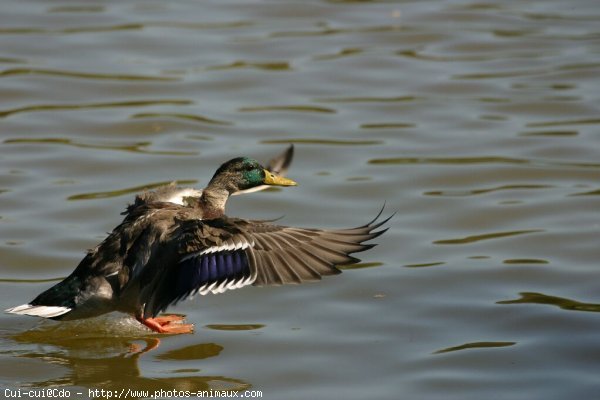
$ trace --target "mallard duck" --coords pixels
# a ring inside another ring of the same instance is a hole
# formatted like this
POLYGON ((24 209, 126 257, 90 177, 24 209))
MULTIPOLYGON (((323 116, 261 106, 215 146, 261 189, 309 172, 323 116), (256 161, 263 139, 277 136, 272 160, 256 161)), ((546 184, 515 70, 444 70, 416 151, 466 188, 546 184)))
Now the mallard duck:
MULTIPOLYGON (((99 245, 89 251, 73 272, 65 279, 39 295, 29 303, 5 310, 9 313, 35 316, 58 320, 71 320, 92 317, 114 311, 127 313, 155 332, 173 334, 193 332, 193 325, 182 323, 183 317, 175 315, 159 315, 171 305, 196 294, 219 293, 248 286, 295 284, 318 280, 323 276, 342 272, 335 266, 359 262, 349 254, 369 249, 376 245, 363 243, 383 234, 387 229, 376 230, 390 219, 378 221, 381 213, 370 223, 356 228, 327 230, 290 227, 274 224, 270 221, 249 220, 225 216, 225 208, 228 198, 234 194, 267 186, 297 186, 296 182, 266 169, 255 160, 245 157, 239 157, 228 161, 219 167, 208 184, 201 192, 190 189, 178 189, 173 186, 138 195, 134 203, 127 208, 124 219, 99 245)), ((280 163, 281 169, 285 169, 285 163, 280 163)))

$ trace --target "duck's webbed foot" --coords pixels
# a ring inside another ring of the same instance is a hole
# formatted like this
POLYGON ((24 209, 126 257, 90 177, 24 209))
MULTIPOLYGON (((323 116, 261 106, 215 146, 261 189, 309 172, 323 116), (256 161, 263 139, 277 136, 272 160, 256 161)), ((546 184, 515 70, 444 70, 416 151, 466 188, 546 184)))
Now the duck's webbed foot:
POLYGON ((153 318, 144 318, 140 316, 136 317, 137 320, 155 332, 167 334, 180 334, 193 333, 194 325, 192 324, 183 324, 184 316, 178 315, 163 315, 153 318))

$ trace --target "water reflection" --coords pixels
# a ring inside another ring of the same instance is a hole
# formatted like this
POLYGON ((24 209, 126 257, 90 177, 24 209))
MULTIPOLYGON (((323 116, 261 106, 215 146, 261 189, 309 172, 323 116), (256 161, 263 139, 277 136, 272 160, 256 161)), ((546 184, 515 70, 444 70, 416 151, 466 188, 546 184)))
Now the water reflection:
POLYGON ((346 48, 332 54, 325 54, 313 57, 314 60, 332 60, 350 56, 360 54, 365 50, 361 48, 346 48))
POLYGON ((359 97, 346 97, 324 98, 314 99, 318 102, 331 103, 385 103, 408 102, 412 102, 423 98, 415 96, 409 95, 407 96, 378 97, 361 96, 359 97))
MULTIPOLYGON (((163 181, 159 182, 154 182, 132 187, 108 191, 84 193, 69 196, 66 200, 87 200, 107 198, 117 197, 134 193, 135 194, 147 190, 151 190, 171 183, 174 181, 163 181)), ((177 185, 192 185, 197 183, 197 180, 177 180, 173 182, 177 185)))
POLYGON ((42 283, 57 282, 61 281, 66 277, 57 277, 59 278, 39 279, 24 279, 4 278, 0 278, 0 283, 42 283))
POLYGON ((282 140, 276 139, 264 140, 260 143, 267 144, 303 144, 326 145, 333 145, 356 146, 362 146, 383 144, 385 142, 378 140, 348 140, 338 139, 334 140, 330 139, 322 139, 300 138, 290 138, 282 140))
POLYGON ((204 123, 210 124, 221 125, 232 125, 232 122, 222 120, 218 120, 195 114, 175 113, 138 113, 131 116, 131 118, 164 118, 162 117, 170 118, 187 120, 204 123))
POLYGON ((403 265, 404 267, 409 268, 420 268, 425 267, 438 266, 446 264, 445 262, 431 262, 427 263, 423 263, 411 264, 407 264, 403 265))
POLYGON ((487 80, 491 79, 510 78, 523 77, 542 74, 546 71, 542 69, 534 70, 536 69, 525 69, 521 70, 506 71, 492 72, 481 73, 461 74, 457 74, 452 76, 453 79, 472 80, 478 80, 483 79, 487 80))
POLYGON ((438 62, 465 62, 486 61, 494 59, 494 54, 492 53, 480 56, 475 56, 471 55, 465 56, 466 55, 456 56, 444 56, 427 54, 424 52, 412 49, 398 51, 396 54, 403 56, 420 60, 438 62))
POLYGON ((432 354, 438 354, 468 349, 483 348, 491 348, 512 346, 516 344, 516 342, 474 342, 468 343, 462 345, 450 347, 438 350, 432 354))
POLYGON ((323 107, 318 106, 298 105, 275 105, 271 106, 263 106, 243 107, 238 109, 238 111, 243 112, 262 112, 277 111, 300 112, 325 113, 334 113, 338 112, 334 109, 323 107))
POLYGON ((94 13, 106 11, 104 6, 86 5, 82 5, 80 6, 58 6, 52 7, 47 10, 48 13, 94 13))
POLYGON ((540 136, 557 137, 561 137, 576 136, 580 133, 575 130, 546 130, 544 131, 537 131, 523 132, 519 133, 519 136, 540 136))
POLYGON ((361 262, 353 264, 341 265, 337 266, 339 269, 344 270, 363 269, 383 266, 385 264, 382 262, 361 262))
POLYGON ((543 2, 401 2, 353 0, 324 0, 312 8, 298 2, 10 2, 2 9, 0 74, 3 90, 0 109, 1 185, 0 293, 7 308, 17 298, 33 298, 43 278, 61 276, 112 211, 63 201, 130 196, 157 183, 157 171, 173 176, 181 157, 146 154, 146 150, 201 151, 202 169, 236 154, 268 154, 272 139, 297 143, 307 187, 275 196, 248 197, 235 205, 238 215, 282 214, 301 222, 312 205, 334 225, 359 211, 367 198, 386 199, 402 213, 398 222, 361 263, 342 268, 363 268, 321 287, 275 288, 204 299, 210 306, 189 310, 203 327, 195 336, 163 338, 158 350, 144 331, 131 329, 113 339, 97 325, 89 335, 79 327, 42 334, 64 339, 50 343, 44 337, 7 338, 5 329, 34 324, 24 318, 8 319, 0 331, 1 387, 23 382, 43 386, 57 384, 93 388, 111 381, 140 388, 245 386, 244 378, 274 398, 316 398, 334 388, 345 398, 436 398, 474 400, 503 396, 513 398, 596 398, 598 361, 589 353, 599 345, 592 332, 600 330, 599 305, 583 303, 597 273, 597 199, 600 194, 597 133, 600 122, 595 91, 598 78, 598 6, 591 0, 543 2), (98 164, 131 173, 98 176, 98 164), (542 229, 543 233, 511 235, 511 231, 542 229), (85 182, 86 190, 64 185, 85 182), (36 140, 3 143, 7 139, 36 140))
POLYGON ((554 127, 558 126, 581 125, 595 125, 600 124, 600 119, 593 118, 589 119, 584 119, 562 120, 556 121, 534 122, 530 122, 525 125, 528 127, 554 127))
POLYGON ((111 102, 100 103, 74 104, 40 104, 36 105, 19 107, 11 109, 0 111, 0 118, 5 118, 12 115, 20 113, 42 111, 57 111, 80 110, 84 110, 105 108, 140 107, 166 105, 188 105, 192 104, 192 101, 186 100, 135 100, 131 101, 111 102))
POLYGON ((145 25, 148 27, 161 27, 181 29, 192 30, 226 29, 234 29, 248 27, 255 25, 253 21, 241 21, 206 22, 195 22, 173 21, 150 21, 145 25))
POLYGON ((522 292, 519 299, 511 300, 498 301, 497 304, 544 304, 556 306, 566 310, 594 312, 600 312, 600 304, 589 303, 585 303, 569 299, 532 292, 522 292))
POLYGON ((568 196, 591 196, 600 195, 600 189, 597 189, 595 190, 583 192, 574 193, 568 196))
POLYGON ((315 36, 324 36, 344 34, 355 33, 365 33, 388 32, 405 30, 409 30, 411 29, 398 25, 381 25, 379 26, 370 26, 355 28, 331 28, 326 26, 321 29, 314 30, 294 31, 284 31, 272 32, 267 36, 271 38, 310 37, 315 36))
POLYGON ((89 33, 112 32, 116 31, 139 30, 144 29, 144 24, 131 23, 131 24, 110 25, 102 26, 91 26, 56 29, 50 29, 27 27, 4 28, 0 30, 0 34, 49 34, 47 35, 56 34, 72 34, 89 33))
POLYGON ((203 360, 219 356, 224 347, 214 343, 201 343, 172 350, 154 356, 161 340, 169 340, 145 335, 139 328, 122 321, 96 319, 81 323, 59 324, 46 325, 42 327, 8 336, 4 339, 15 342, 10 351, 3 352, 8 356, 38 360, 42 362, 66 368, 66 372, 49 379, 20 382, 21 387, 81 387, 89 389, 101 389, 118 391, 125 390, 164 391, 173 390, 197 392, 203 390, 244 390, 250 388, 250 384, 240 379, 215 375, 191 375, 177 376, 183 373, 192 373, 200 370, 195 368, 173 368, 173 373, 149 377, 144 376, 143 370, 140 366, 140 359, 153 357, 160 360, 170 360, 171 365, 175 365, 179 362, 203 360))
POLYGON ((509 231, 503 232, 499 232, 484 234, 468 236, 460 238, 447 239, 443 240, 437 240, 432 243, 436 244, 441 244, 445 245, 450 244, 467 244, 485 240, 495 239, 500 238, 526 234, 539 232, 543 232, 543 230, 537 229, 533 229, 529 230, 509 231))
POLYGON ((496 156, 488 156, 486 157, 456 157, 452 158, 442 157, 407 157, 385 158, 377 158, 369 160, 369 164, 455 164, 459 165, 464 164, 523 164, 541 167, 542 166, 553 166, 587 168, 600 168, 600 164, 596 163, 568 162, 508 157, 496 156))
POLYGON ((239 331, 256 330, 261 329, 266 326, 263 324, 209 324, 204 327, 215 330, 232 331, 239 331))
POLYGON ((224 347, 214 343, 202 343, 197 345, 188 346, 173 350, 167 352, 156 356, 157 359, 166 360, 196 360, 219 356, 224 347))
POLYGON ((502 262, 505 264, 549 264, 549 261, 541 259, 507 259, 502 262))
POLYGON ((158 155, 167 155, 180 156, 197 155, 197 152, 183 151, 148 150, 147 147, 152 145, 150 141, 132 143, 123 145, 98 144, 86 143, 70 139, 58 138, 37 138, 33 139, 25 138, 4 139, 4 144, 56 144, 65 146, 69 146, 81 148, 88 148, 100 150, 123 151, 133 153, 140 153, 158 155))
POLYGON ((396 129, 415 128, 416 124, 411 123, 393 122, 385 122, 381 123, 373 123, 361 124, 359 128, 366 129, 396 129))
POLYGON ((59 70, 32 68, 13 68, 0 71, 0 77, 3 77, 17 75, 43 75, 60 77, 90 79, 113 80, 142 81, 173 81, 180 79, 176 77, 168 77, 150 76, 127 74, 87 73, 83 72, 59 70))
POLYGON ((261 62, 252 62, 239 60, 228 64, 211 66, 206 68, 208 70, 219 70, 242 69, 246 68, 272 71, 287 71, 292 69, 291 64, 288 62, 283 61, 261 62))
POLYGON ((523 190, 536 189, 545 189, 552 188, 556 187, 552 185, 530 184, 520 184, 518 185, 503 185, 487 188, 467 190, 428 191, 423 193, 424 195, 435 196, 439 196, 460 197, 467 196, 484 194, 492 192, 508 190, 518 190, 525 189, 523 190))

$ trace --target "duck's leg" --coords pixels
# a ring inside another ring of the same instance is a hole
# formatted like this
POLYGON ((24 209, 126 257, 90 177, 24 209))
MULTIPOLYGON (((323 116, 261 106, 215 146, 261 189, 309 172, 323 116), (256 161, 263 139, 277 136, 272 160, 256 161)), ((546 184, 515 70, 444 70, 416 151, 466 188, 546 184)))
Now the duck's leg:
POLYGON ((148 338, 143 340, 147 341, 146 342, 146 346, 143 348, 139 345, 133 342, 130 346, 130 350, 131 356, 135 356, 138 357, 143 354, 147 352, 151 351, 159 347, 160 343, 160 339, 156 338, 148 338))
POLYGON ((193 333, 194 324, 184 324, 180 322, 185 318, 183 316, 175 315, 165 315, 154 318, 144 318, 141 316, 136 316, 137 320, 155 332, 170 334, 178 334, 193 333))

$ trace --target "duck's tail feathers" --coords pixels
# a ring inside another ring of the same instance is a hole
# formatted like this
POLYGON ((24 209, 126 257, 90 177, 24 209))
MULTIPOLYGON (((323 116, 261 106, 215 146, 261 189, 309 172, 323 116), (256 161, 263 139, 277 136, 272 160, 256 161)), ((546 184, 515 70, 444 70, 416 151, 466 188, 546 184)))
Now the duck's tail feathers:
POLYGON ((39 305, 25 304, 4 310, 7 313, 34 316, 46 318, 54 318, 70 312, 72 308, 60 306, 47 306, 39 305))

